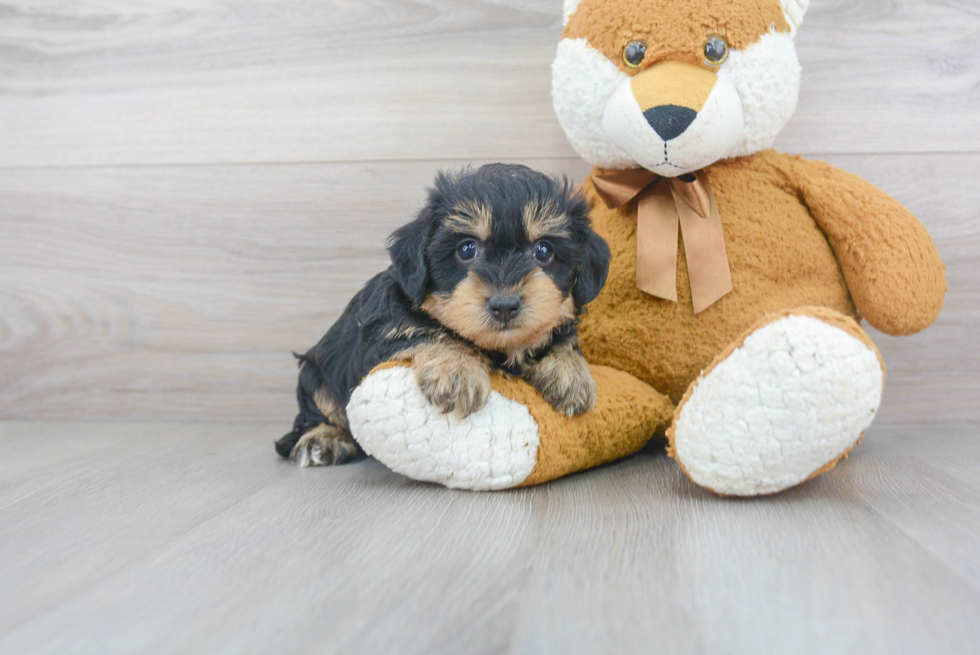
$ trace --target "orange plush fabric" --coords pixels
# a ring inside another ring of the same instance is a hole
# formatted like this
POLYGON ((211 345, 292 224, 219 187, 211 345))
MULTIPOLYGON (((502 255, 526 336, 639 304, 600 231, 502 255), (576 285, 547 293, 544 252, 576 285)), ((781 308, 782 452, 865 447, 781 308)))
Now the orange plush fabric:
POLYGON ((662 431, 670 423, 674 407, 668 398, 642 382, 620 371, 593 365, 592 372, 599 390, 595 410, 572 419, 554 410, 533 387, 519 380, 493 376, 492 385, 495 391, 526 406, 539 426, 539 445, 537 466, 522 486, 532 486, 630 455, 644 446, 655 432, 662 431))
MULTIPOLYGON (((534 486, 633 454, 644 446, 655 433, 665 431, 674 413, 674 405, 667 397, 625 373, 601 366, 592 366, 592 373, 599 389, 594 411, 572 418, 557 411, 530 385, 524 381, 498 374, 491 374, 491 386, 494 391, 525 406, 537 424, 540 443, 537 453, 537 463, 531 474, 520 486, 534 486)), ((371 373, 395 367, 408 366, 401 362, 386 362, 375 368, 371 373)))
POLYGON ((583 0, 566 27, 562 38, 587 38, 590 43, 628 74, 639 72, 624 65, 621 54, 627 43, 633 40, 644 40, 648 46, 648 55, 641 69, 667 59, 703 66, 703 46, 708 36, 723 36, 734 49, 745 49, 771 28, 786 33, 790 28, 784 17, 779 0, 688 0, 682 3, 675 0, 650 0, 641 3, 634 0, 583 0))
MULTIPOLYGON (((857 320, 861 315, 853 302, 842 261, 855 257, 842 238, 830 241, 809 206, 819 200, 802 160, 766 150, 758 155, 719 162, 705 170, 714 191, 722 218, 735 290, 701 314, 694 315, 683 245, 678 249, 678 304, 651 297, 636 288, 636 202, 620 210, 609 210, 598 198, 589 179, 583 187, 594 204, 592 218, 595 229, 607 240, 614 255, 607 286, 581 321, 582 349, 591 362, 627 371, 678 401, 703 369, 748 328, 766 314, 803 306, 824 306, 857 320)), ((852 277, 878 285, 906 285, 911 291, 874 306, 884 315, 907 318, 905 327, 931 322, 945 292, 942 263, 924 228, 892 199, 857 178, 846 176, 861 183, 849 187, 865 193, 862 210, 846 204, 847 193, 836 193, 839 205, 832 210, 825 198, 819 206, 823 223, 836 226, 837 232, 874 235, 868 224, 878 224, 877 232, 911 229, 910 223, 918 226, 915 264, 927 271, 923 278, 934 281, 927 292, 908 282, 909 248, 896 242, 881 241, 874 261, 892 263, 852 277)), ((813 164, 842 176, 848 175, 823 164, 813 164)))
POLYGON ((822 162, 764 153, 764 160, 784 175, 811 213, 817 225, 827 237, 837 257, 854 302, 862 316, 874 327, 894 337, 915 334, 931 325, 940 314, 947 288, 943 264, 932 240, 925 228, 906 208, 863 179, 822 162))

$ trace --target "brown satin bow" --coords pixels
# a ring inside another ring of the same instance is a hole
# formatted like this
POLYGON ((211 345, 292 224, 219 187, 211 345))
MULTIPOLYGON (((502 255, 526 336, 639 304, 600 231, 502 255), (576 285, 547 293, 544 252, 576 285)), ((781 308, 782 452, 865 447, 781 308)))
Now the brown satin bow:
POLYGON ((664 178, 643 169, 633 169, 616 173, 593 176, 593 182, 597 192, 610 209, 620 208, 638 197, 637 248, 637 285, 640 290, 656 297, 677 302, 678 221, 683 235, 695 315, 703 311, 732 291, 733 287, 720 214, 707 178, 703 173, 684 176, 687 181, 677 178, 664 178))

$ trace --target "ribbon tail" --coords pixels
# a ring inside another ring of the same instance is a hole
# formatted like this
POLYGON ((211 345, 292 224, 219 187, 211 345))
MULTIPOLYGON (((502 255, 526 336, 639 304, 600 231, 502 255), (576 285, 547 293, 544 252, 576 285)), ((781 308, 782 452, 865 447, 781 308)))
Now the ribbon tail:
POLYGON ((637 235, 637 287, 647 294, 677 303, 678 208, 667 185, 650 190, 641 196, 638 206, 637 235))
POLYGON ((706 194, 710 209, 709 215, 705 218, 673 189, 683 238, 688 265, 694 313, 699 314, 710 307, 733 290, 733 286, 720 214, 712 189, 705 183, 702 188, 706 194))

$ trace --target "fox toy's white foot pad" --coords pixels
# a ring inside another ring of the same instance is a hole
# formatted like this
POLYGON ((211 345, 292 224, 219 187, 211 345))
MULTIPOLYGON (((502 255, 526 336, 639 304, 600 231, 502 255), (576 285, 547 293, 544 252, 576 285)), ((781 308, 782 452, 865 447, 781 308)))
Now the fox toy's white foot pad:
POLYGON ((539 443, 537 423, 524 405, 492 392, 486 407, 464 419, 442 413, 428 403, 420 391, 413 370, 406 367, 393 367, 372 372, 354 392, 346 411, 352 434, 363 450, 396 472, 413 479, 438 483, 451 488, 475 490, 499 490, 515 487, 525 481, 535 468, 539 443))
POLYGON ((673 432, 674 455, 694 482, 723 495, 751 496, 775 493, 800 483, 834 462, 855 445, 871 423, 881 403, 884 373, 877 351, 848 332, 811 316, 791 315, 767 324, 750 334, 738 348, 701 377, 677 411, 673 432))

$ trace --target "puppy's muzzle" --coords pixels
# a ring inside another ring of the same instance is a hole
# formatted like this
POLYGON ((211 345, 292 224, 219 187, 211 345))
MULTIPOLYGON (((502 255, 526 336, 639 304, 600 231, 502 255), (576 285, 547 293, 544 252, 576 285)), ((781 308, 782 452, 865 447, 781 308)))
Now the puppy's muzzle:
POLYGON ((487 302, 487 307, 491 314, 498 320, 506 324, 518 316, 522 307, 522 301, 519 296, 511 294, 494 294, 487 302))

